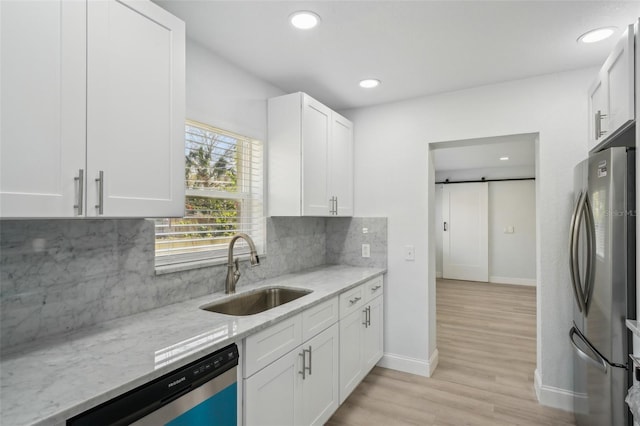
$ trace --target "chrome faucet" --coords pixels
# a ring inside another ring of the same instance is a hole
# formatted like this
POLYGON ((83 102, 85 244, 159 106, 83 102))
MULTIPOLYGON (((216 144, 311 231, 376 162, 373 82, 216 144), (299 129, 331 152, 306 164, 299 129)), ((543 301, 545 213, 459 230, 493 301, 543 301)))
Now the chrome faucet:
POLYGON ((238 233, 233 236, 229 244, 228 259, 228 263, 227 265, 228 269, 226 278, 225 289, 225 294, 231 294, 235 293, 236 285, 241 275, 239 271, 238 258, 233 259, 233 248, 236 241, 241 238, 247 242, 250 248, 250 262, 251 266, 255 266, 259 265, 259 259, 253 240, 246 234, 242 233, 238 233))

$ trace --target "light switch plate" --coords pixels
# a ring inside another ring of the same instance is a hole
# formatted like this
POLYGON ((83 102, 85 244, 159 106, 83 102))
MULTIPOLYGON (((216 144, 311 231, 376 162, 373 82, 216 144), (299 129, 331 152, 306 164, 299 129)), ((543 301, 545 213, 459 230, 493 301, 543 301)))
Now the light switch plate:
POLYGON ((415 260, 415 249, 413 245, 408 245, 406 246, 405 247, 405 260, 411 261, 415 260))
POLYGON ((365 258, 369 258, 370 256, 370 245, 368 244, 362 244, 362 257, 365 258))

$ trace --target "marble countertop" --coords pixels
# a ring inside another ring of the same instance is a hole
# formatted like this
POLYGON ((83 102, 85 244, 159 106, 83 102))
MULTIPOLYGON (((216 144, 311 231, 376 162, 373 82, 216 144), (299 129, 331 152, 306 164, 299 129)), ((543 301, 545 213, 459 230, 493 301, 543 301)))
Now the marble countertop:
POLYGON ((198 307, 227 295, 217 293, 107 322, 69 334, 53 336, 5 354, 0 361, 0 425, 62 425, 69 418, 197 359, 323 301, 385 272, 383 269, 342 266, 326 266, 294 274, 290 274, 237 288, 238 293, 272 285, 310 289, 312 293, 301 298, 259 314, 242 317, 235 317, 203 311, 198 307))

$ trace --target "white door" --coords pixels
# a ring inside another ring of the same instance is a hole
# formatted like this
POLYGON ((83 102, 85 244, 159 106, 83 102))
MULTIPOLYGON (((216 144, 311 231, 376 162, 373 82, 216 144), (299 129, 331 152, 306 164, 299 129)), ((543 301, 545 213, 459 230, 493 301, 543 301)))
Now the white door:
POLYGON ((340 403, 342 403, 355 388, 363 376, 363 348, 362 344, 363 340, 362 335, 364 327, 364 307, 339 320, 340 322, 340 403))
POLYGON ((87 125, 88 215, 152 217, 184 216, 184 129, 185 119, 184 56, 185 42, 184 23, 152 2, 116 1, 88 1, 87 125), (99 172, 103 172, 102 201, 100 195, 99 172), (103 205, 103 212, 99 211, 98 205, 103 205))
POLYGON ((383 296, 378 296, 371 301, 368 305, 368 321, 364 331, 363 348, 364 368, 365 372, 371 370, 382 357, 383 353, 383 296))
POLYGON ((480 182, 476 183, 444 184, 443 195, 443 278, 464 280, 488 282, 488 182, 480 182))
POLYGON ((331 116, 331 110, 313 99, 305 95, 303 99, 302 150, 302 216, 330 216, 328 185, 328 147, 330 134, 331 116))
POLYGON ((345 118, 334 112, 332 115, 332 126, 331 139, 329 147, 329 163, 330 167, 329 171, 330 187, 329 196, 336 196, 337 212, 337 216, 353 216, 353 126, 351 122, 345 118))
POLYGON ((301 349, 297 348, 245 380, 244 385, 245 424, 249 426, 253 425, 260 426, 294 426, 300 424, 301 393, 298 382, 302 379, 300 374, 301 368, 301 349))
POLYGON ((302 345, 303 349, 309 349, 307 361, 310 369, 309 373, 302 381, 302 419, 300 425, 323 425, 339 407, 339 396, 338 379, 339 367, 338 363, 339 355, 338 351, 339 345, 339 332, 338 323, 335 324, 302 345))
POLYGON ((71 217, 82 214, 77 206, 81 197, 79 171, 85 169, 86 31, 86 4, 82 2, 54 1, 0 1, 0 52, 1 97, 0 134, 0 218, 52 217, 71 217))

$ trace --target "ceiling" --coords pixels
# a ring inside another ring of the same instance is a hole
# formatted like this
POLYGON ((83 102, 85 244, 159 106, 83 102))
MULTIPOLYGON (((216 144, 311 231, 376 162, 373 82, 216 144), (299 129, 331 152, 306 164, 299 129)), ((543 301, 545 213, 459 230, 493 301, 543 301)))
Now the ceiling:
POLYGON ((437 181, 448 179, 452 181, 463 180, 477 180, 483 177, 490 179, 515 178, 526 178, 535 176, 535 141, 538 134, 521 134, 488 138, 481 138, 432 144, 434 165, 437 181), (505 162, 499 158, 504 156, 509 157, 505 162))
POLYGON ((278 1, 154 0, 158 4, 184 20, 187 25, 187 36, 223 58, 287 92, 304 91, 334 109, 355 108, 549 73, 600 65, 625 27, 640 17, 640 2, 598 1, 364 1, 278 1), (321 16, 321 24, 313 30, 297 31, 287 22, 290 13, 301 9, 314 11, 321 16), (588 30, 604 26, 617 26, 618 30, 612 39, 590 45, 577 44, 577 37, 588 30), (379 78, 383 84, 375 89, 361 89, 357 83, 364 78, 379 78))

